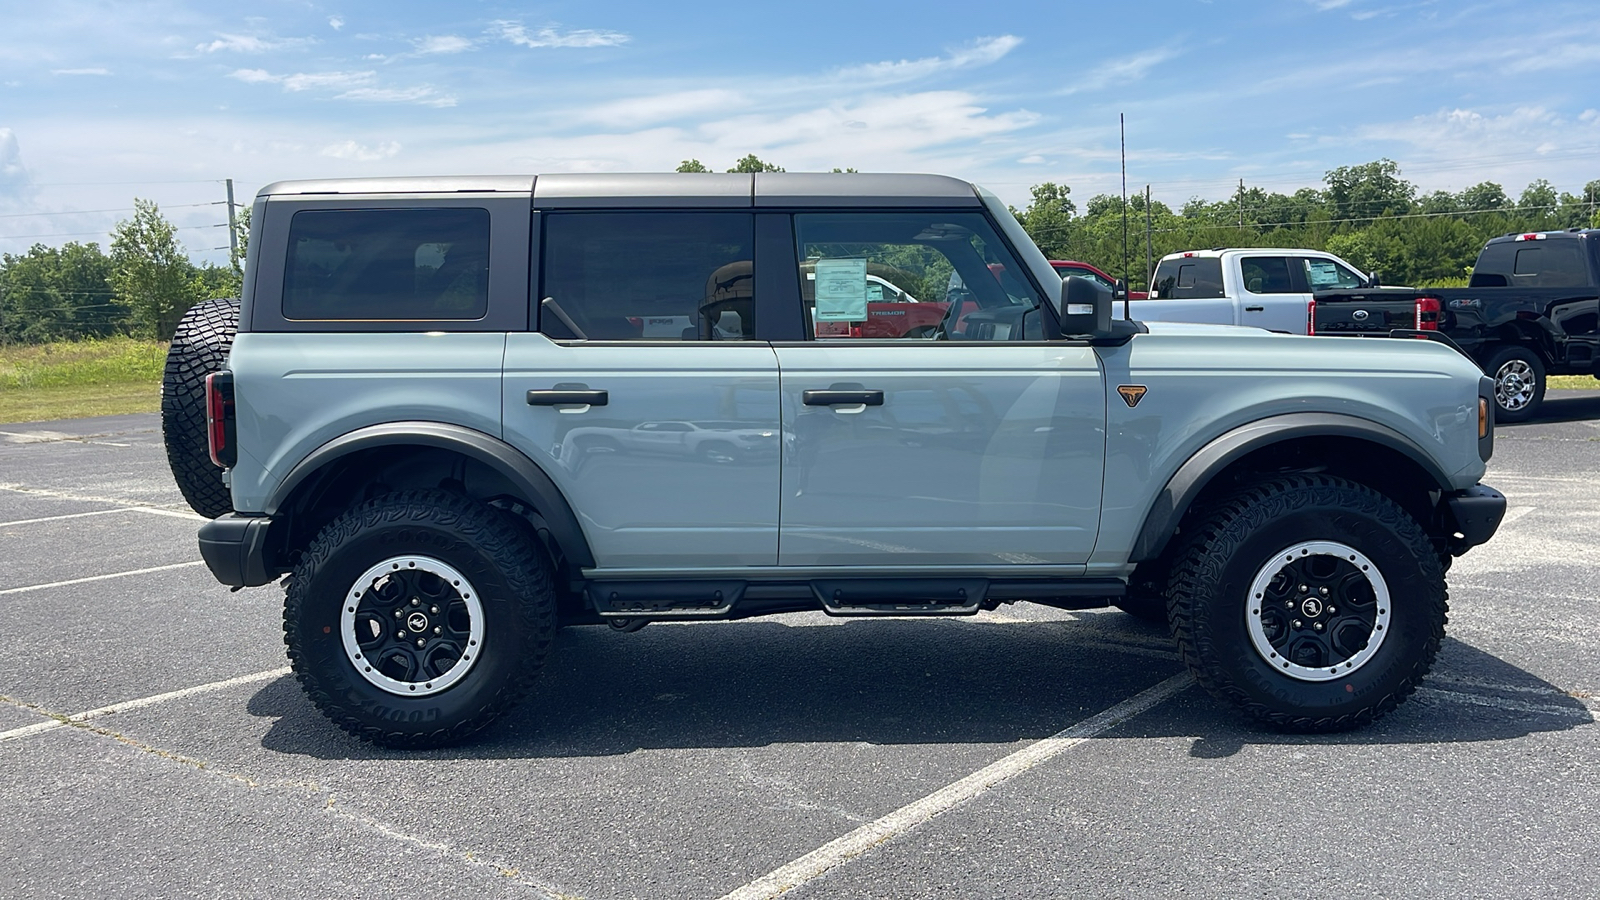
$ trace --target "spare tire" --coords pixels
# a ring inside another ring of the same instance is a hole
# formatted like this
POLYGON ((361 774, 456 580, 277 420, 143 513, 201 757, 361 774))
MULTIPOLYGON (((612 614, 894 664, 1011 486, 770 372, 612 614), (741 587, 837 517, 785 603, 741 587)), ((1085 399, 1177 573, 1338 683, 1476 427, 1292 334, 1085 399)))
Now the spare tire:
POLYGON ((197 303, 181 319, 170 345, 163 374, 161 412, 164 441, 170 469, 187 503, 198 513, 211 519, 233 511, 230 490, 222 481, 222 471, 211 461, 208 442, 205 386, 206 376, 221 369, 226 361, 239 323, 240 301, 236 298, 218 298, 197 303))

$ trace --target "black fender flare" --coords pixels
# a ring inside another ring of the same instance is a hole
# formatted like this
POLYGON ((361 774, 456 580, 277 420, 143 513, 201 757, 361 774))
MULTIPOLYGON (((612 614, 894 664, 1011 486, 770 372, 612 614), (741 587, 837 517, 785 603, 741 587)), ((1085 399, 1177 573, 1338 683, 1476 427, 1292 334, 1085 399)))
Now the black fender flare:
POLYGON ((399 421, 363 427, 336 438, 318 447, 295 465, 269 496, 263 512, 274 516, 304 482, 328 464, 353 453, 385 446, 410 445, 451 450, 483 464, 507 479, 544 518, 556 542, 571 563, 586 568, 595 567, 594 555, 571 506, 550 477, 532 459, 501 439, 463 426, 429 421, 399 421))
POLYGON ((1443 492, 1451 489, 1448 476, 1422 447, 1404 435, 1384 425, 1354 416, 1334 413, 1292 413, 1269 417, 1242 425, 1215 438, 1187 459, 1177 470, 1154 500, 1134 543, 1128 562, 1136 563, 1159 558, 1177 526, 1196 498, 1215 476, 1237 460, 1254 451, 1283 441, 1306 437, 1349 437, 1368 441, 1398 452, 1419 465, 1443 492))

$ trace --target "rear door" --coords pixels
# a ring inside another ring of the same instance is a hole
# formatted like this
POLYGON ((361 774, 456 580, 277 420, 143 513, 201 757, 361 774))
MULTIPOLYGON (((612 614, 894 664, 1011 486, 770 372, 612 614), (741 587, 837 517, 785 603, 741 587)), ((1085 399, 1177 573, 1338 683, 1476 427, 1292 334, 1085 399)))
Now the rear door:
POLYGON ((543 213, 539 222, 542 241, 537 330, 507 336, 502 398, 505 438, 545 468, 577 512, 600 569, 667 569, 687 567, 774 565, 778 554, 777 514, 780 447, 777 359, 770 345, 755 340, 753 298, 754 225, 749 211, 569 210, 543 213), (691 453, 689 437, 708 428, 737 437, 691 453))
POLYGON ((901 273, 899 285, 920 298, 944 303, 948 313, 934 335, 885 338, 839 336, 777 343, 786 449, 784 455, 779 560, 785 566, 1017 568, 1021 566, 1084 564, 1092 550, 1097 532, 1103 470, 1105 409, 1098 360, 1089 346, 1042 341, 1040 294, 982 214, 925 210, 913 212, 846 211, 795 215, 799 265, 814 273, 805 320, 848 319, 866 301, 868 264, 894 265, 901 273))
POLYGON ((1295 269, 1299 260, 1283 255, 1242 256, 1239 260, 1241 283, 1239 324, 1261 328, 1271 331, 1305 335, 1308 327, 1307 311, 1311 296, 1304 277, 1295 269))
MULTIPOLYGON (((1221 259, 1214 256, 1182 256, 1160 261, 1152 281, 1152 287, 1146 299, 1130 301, 1131 318, 1144 321, 1166 321, 1211 324, 1240 324, 1236 299, 1225 295, 1221 259)), ((1113 304, 1114 315, 1121 316, 1122 304, 1113 304)))

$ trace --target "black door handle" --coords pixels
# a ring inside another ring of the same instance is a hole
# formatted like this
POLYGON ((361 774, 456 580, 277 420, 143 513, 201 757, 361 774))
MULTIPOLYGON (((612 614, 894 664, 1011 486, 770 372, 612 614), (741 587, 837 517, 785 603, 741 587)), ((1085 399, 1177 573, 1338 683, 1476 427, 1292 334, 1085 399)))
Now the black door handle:
POLYGON ((805 390, 803 394, 803 404, 810 406, 827 406, 849 404, 861 404, 869 406, 879 406, 883 404, 884 395, 882 390, 805 390))
POLYGON ((526 400, 527 404, 534 406, 579 405, 604 406, 608 404, 608 391, 602 390, 550 389, 552 390, 528 390, 526 400))
POLYGON ((1244 311, 1250 311, 1255 312, 1264 311, 1264 306, 1247 306, 1244 311))

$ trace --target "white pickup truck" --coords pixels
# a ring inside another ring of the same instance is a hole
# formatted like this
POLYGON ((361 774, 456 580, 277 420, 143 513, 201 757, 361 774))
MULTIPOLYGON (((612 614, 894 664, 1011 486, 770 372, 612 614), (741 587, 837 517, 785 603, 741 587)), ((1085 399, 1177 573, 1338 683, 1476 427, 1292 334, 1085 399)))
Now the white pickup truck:
POLYGON ((1305 249, 1261 248, 1221 249, 1178 252, 1164 256, 1156 267, 1147 298, 1129 300, 1129 317, 1136 320, 1244 325, 1293 334, 1308 334, 1314 308, 1314 294, 1322 291, 1358 289, 1375 286, 1375 277, 1363 275, 1347 262, 1328 253, 1305 249))

